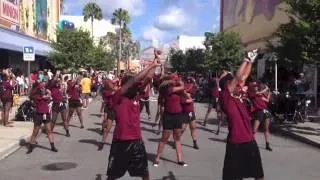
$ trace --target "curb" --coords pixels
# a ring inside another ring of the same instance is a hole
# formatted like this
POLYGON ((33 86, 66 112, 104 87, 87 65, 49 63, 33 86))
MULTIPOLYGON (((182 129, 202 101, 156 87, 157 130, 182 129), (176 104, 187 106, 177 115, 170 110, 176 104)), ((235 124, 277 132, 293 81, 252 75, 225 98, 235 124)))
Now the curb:
POLYGON ((300 135, 294 133, 287 130, 284 130, 284 129, 280 127, 275 125, 271 125, 270 128, 271 131, 275 133, 279 133, 286 136, 290 137, 294 140, 300 141, 300 142, 308 144, 318 148, 320 148, 320 143, 315 141, 313 141, 307 138, 300 135))
MULTIPOLYGON (((6 158, 18 150, 22 147, 23 147, 26 142, 28 141, 29 135, 26 135, 22 136, 13 141, 8 144, 7 144, 6 148, 3 149, 0 153, 0 161, 6 158)), ((22 100, 14 111, 11 112, 14 114, 11 118, 10 116, 10 120, 14 120, 15 118, 16 111, 17 111, 19 107, 25 100, 22 100)))
POLYGON ((26 141, 27 143, 28 137, 29 136, 23 136, 18 139, 19 140, 14 141, 7 145, 7 146, 4 150, 0 152, 0 161, 6 158, 21 148, 25 143, 26 141))

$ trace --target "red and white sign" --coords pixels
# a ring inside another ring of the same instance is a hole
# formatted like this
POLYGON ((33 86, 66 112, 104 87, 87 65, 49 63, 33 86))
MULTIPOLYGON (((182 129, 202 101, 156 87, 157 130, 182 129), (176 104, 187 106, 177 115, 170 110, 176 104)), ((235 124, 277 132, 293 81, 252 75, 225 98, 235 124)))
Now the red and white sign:
POLYGON ((19 24, 20 17, 19 14, 19 1, 17 0, 0 0, 0 17, 4 19, 9 21, 14 24, 19 24))

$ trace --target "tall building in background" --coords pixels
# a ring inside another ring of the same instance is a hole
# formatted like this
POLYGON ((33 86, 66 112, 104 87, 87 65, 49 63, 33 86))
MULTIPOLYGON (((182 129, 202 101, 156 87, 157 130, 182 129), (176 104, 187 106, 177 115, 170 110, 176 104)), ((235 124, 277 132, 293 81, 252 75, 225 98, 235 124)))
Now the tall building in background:
POLYGON ((261 48, 264 49, 266 44, 266 40, 271 40, 274 38, 273 34, 279 25, 285 23, 289 22, 289 18, 285 10, 287 5, 285 3, 281 3, 281 0, 221 0, 221 31, 233 31, 238 32, 241 36, 242 41, 247 47, 247 49, 261 48))
MULTIPOLYGON (((239 33, 242 41, 249 51, 250 50, 258 48, 262 49, 262 53, 266 48, 267 41, 270 41, 276 44, 278 39, 273 34, 279 26, 281 24, 289 22, 289 18, 285 10, 287 5, 280 0, 221 0, 221 22, 220 29, 222 31, 233 31, 239 33)), ((266 70, 266 66, 267 60, 272 58, 272 54, 265 54, 262 60, 258 61, 257 70, 257 76, 262 77, 266 70)))
POLYGON ((24 46, 33 46, 36 54, 36 61, 32 65, 32 69, 44 68, 48 65, 47 58, 49 51, 51 50, 49 40, 55 40, 55 34, 60 14, 60 0, 0 0, 0 60, 1 58, 0 68, 4 68, 10 66, 24 70, 26 69, 27 63, 23 61, 22 51, 24 46))
MULTIPOLYGON (((110 20, 103 19, 101 20, 94 20, 93 25, 93 36, 96 44, 97 43, 98 43, 102 37, 106 36, 108 32, 116 33, 117 27, 116 25, 111 24, 110 20)), ((84 17, 82 16, 77 16, 63 15, 60 17, 60 21, 69 21, 67 22, 73 23, 75 28, 80 28, 82 29, 90 32, 90 35, 92 30, 91 22, 89 19, 86 23, 84 20, 84 17)))

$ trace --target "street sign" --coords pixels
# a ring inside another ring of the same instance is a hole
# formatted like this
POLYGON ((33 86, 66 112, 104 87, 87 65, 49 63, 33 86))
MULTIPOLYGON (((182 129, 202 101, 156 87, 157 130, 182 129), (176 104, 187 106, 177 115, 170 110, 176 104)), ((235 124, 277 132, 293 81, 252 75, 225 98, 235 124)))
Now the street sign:
POLYGON ((30 46, 24 46, 23 49, 23 60, 26 61, 35 61, 35 51, 34 47, 30 46))

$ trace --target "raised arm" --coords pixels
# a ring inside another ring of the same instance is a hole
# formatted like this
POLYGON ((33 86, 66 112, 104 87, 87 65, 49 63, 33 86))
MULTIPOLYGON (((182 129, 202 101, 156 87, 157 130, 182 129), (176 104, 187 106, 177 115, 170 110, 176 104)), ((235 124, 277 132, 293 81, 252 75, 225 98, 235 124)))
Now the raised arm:
POLYGON ((249 52, 247 56, 243 61, 236 73, 235 76, 232 81, 228 84, 228 88, 229 92, 234 92, 235 87, 239 84, 242 85, 244 85, 245 82, 249 76, 251 72, 252 66, 252 65, 254 61, 258 55, 258 51, 257 49, 250 52, 249 52))
POLYGON ((130 88, 137 84, 143 80, 151 78, 154 75, 155 69, 159 64, 159 53, 158 55, 155 51, 155 57, 153 63, 139 73, 130 80, 123 85, 120 90, 121 95, 122 94, 125 94, 128 90, 130 88))

